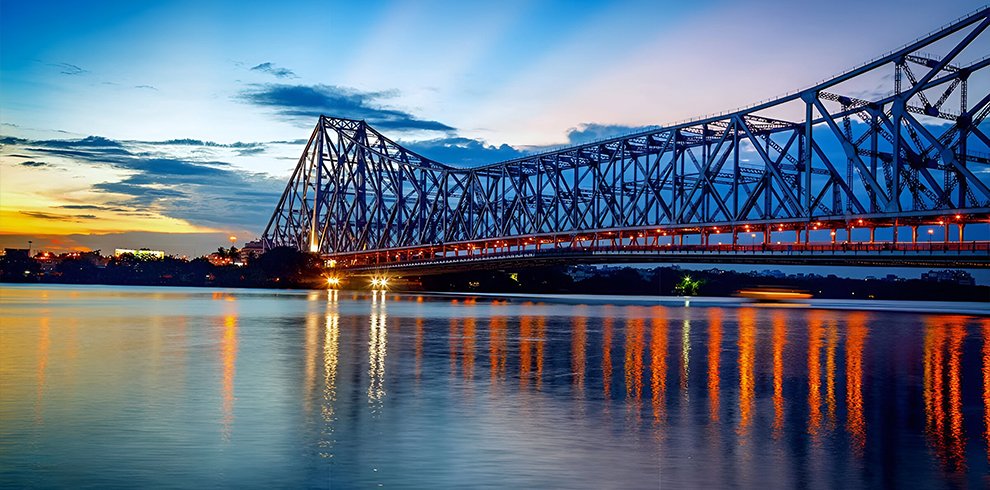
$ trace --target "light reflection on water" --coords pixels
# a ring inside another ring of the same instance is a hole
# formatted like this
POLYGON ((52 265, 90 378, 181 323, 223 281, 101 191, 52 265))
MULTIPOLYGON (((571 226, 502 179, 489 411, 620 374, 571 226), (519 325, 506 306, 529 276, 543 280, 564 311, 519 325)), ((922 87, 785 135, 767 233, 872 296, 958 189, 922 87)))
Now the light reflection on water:
POLYGON ((681 308, 592 304, 570 305, 522 301, 329 291, 304 292, 92 287, 4 287, 0 296, 0 486, 142 486, 304 486, 320 488, 383 485, 418 487, 510 486, 587 488, 716 486, 827 487, 986 485, 990 461, 990 321, 969 316, 712 306, 681 308))

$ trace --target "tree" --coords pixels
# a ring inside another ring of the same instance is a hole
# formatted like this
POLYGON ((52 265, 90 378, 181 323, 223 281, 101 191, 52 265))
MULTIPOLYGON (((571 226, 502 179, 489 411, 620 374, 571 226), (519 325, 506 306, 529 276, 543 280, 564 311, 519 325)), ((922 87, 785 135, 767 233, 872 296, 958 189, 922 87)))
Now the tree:
POLYGON ((675 293, 679 295, 688 296, 694 296, 698 295, 699 289, 706 282, 702 279, 692 279, 690 275, 684 275, 679 283, 675 287, 675 293))
POLYGON ((322 263, 320 258, 317 254, 299 251, 290 247, 276 247, 266 252, 248 267, 260 269, 267 278, 271 281, 271 285, 278 287, 297 287, 302 286, 315 287, 326 284, 322 274, 322 263))

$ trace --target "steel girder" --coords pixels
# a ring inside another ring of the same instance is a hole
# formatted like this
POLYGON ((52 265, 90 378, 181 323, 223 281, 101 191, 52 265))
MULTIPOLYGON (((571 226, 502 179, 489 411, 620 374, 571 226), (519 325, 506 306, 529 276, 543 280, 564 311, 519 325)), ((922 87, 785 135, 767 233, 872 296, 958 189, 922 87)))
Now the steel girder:
POLYGON ((940 210, 972 214, 990 212, 990 155, 990 131, 985 123, 990 110, 986 83, 975 97, 968 93, 973 76, 989 74, 990 56, 962 65, 957 62, 976 49, 974 41, 986 41, 990 10, 985 8, 895 52, 809 89, 740 111, 475 168, 458 168, 436 162, 402 147, 362 121, 321 116, 264 232, 265 247, 284 246, 332 254, 555 233, 587 233, 601 230, 725 226, 741 224, 929 215, 940 210), (844 95, 842 90, 856 80, 875 76, 895 82, 892 93, 871 97, 844 95), (936 44, 946 53, 938 59, 925 52, 936 44), (783 112, 798 115, 787 118, 769 116, 783 112))

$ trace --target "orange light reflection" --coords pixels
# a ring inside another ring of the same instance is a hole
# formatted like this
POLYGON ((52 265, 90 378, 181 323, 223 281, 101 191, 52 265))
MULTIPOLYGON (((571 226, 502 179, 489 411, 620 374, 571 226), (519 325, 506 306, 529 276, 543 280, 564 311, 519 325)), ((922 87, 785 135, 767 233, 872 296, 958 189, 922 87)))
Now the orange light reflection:
POLYGON ((606 405, 611 398, 611 387, 612 367, 611 352, 613 321, 611 316, 606 316, 603 320, 602 362, 603 380, 603 395, 606 405))
POLYGON ((720 308, 708 308, 708 315, 709 333, 708 338, 708 383, 709 413, 711 421, 716 422, 720 420, 720 360, 722 336, 722 313, 720 308))
POLYGON ((774 312, 772 319, 773 379, 773 397, 774 413, 773 434, 775 438, 779 438, 783 429, 784 415, 783 376, 783 355, 786 342, 787 317, 785 313, 779 310, 774 312))
POLYGON ((529 386, 530 374, 532 366, 532 343, 531 339, 532 333, 532 318, 523 315, 520 319, 520 345, 519 349, 520 357, 520 386, 524 388, 529 386))
POLYGON ((665 403, 667 360, 667 347, 668 325, 665 311, 661 310, 652 320, 651 343, 650 347, 651 359, 651 388, 654 423, 658 425, 665 421, 665 403))
POLYGON ((573 381, 575 392, 583 395, 585 379, 586 354, 587 332, 587 318, 583 316, 574 316, 572 319, 572 344, 571 348, 572 358, 571 367, 573 374, 573 381))
POLYGON ((835 384, 835 370, 836 366, 835 355, 836 349, 838 342, 838 332, 836 323, 832 320, 829 324, 826 334, 827 336, 826 359, 826 395, 827 417, 828 426, 829 430, 834 430, 835 426, 836 407, 835 384))
POLYGON ((743 308, 738 311, 739 319, 739 338, 738 342, 739 352, 739 363, 740 382, 739 405, 740 418, 738 432, 742 435, 747 433, 751 423, 755 401, 755 389, 754 368, 756 331, 755 310, 751 308, 743 308))
POLYGON ((866 436, 866 426, 863 403, 863 354, 865 342, 868 334, 867 319, 867 314, 857 312, 849 315, 846 348, 846 388, 847 428, 853 443, 853 447, 857 456, 862 457, 865 448, 866 436))
POLYGON ((924 390, 926 418, 926 432, 929 443, 946 471, 954 473, 964 472, 966 467, 961 392, 961 354, 962 344, 966 334, 964 317, 952 316, 926 317, 924 352, 924 390))
POLYGON ((821 383, 820 360, 823 330, 823 313, 819 311, 811 311, 808 315, 808 375, 809 391, 808 400, 809 410, 808 433, 812 435, 816 442, 820 432, 822 419, 821 406, 821 383))
POLYGON ((233 420, 234 398, 234 386, 237 352, 237 315, 227 315, 224 319, 224 328, 221 346, 221 352, 223 367, 222 409, 223 415, 222 437, 226 441, 230 441, 233 420))
POLYGON ((645 335, 644 321, 639 318, 627 318, 626 323, 626 334, 624 366, 626 396, 636 401, 638 405, 641 400, 643 383, 643 355, 645 335))

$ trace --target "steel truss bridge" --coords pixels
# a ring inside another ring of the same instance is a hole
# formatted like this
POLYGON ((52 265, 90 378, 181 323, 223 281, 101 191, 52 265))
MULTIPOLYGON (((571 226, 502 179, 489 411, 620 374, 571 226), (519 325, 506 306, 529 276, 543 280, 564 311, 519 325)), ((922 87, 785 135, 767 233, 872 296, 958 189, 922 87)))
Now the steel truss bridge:
POLYGON ((525 262, 679 261, 926 265, 990 266, 988 242, 963 239, 967 224, 990 224, 990 89, 990 9, 983 8, 898 50, 810 88, 742 110, 489 165, 465 168, 440 163, 402 147, 362 121, 321 116, 263 234, 264 247, 288 246, 319 253, 336 267, 365 272, 386 269, 413 273, 525 262), (877 229, 887 238, 875 241, 877 229))

